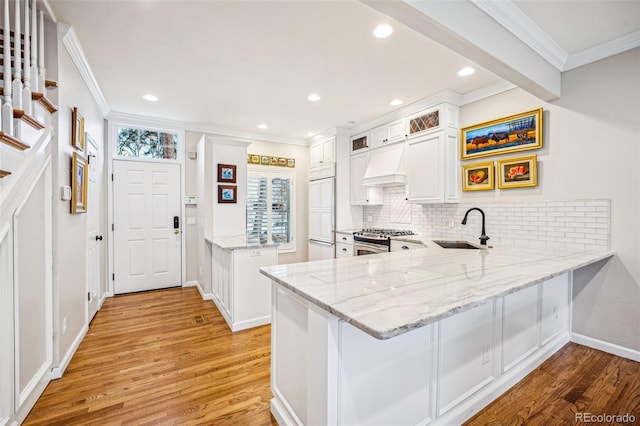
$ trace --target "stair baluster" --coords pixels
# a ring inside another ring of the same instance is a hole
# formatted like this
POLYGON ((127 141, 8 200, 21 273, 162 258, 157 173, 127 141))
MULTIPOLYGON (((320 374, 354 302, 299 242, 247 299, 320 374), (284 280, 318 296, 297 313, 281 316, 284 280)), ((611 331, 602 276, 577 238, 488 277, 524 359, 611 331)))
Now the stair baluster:
POLYGON ((30 64, 30 16, 29 1, 25 1, 24 39, 24 65, 23 76, 24 84, 22 94, 23 107, 26 114, 31 115, 32 113, 32 100, 30 72, 29 66, 30 64))
MULTIPOLYGON (((12 92, 13 97, 12 104, 14 110, 22 110, 22 50, 21 35, 20 8, 20 0, 14 0, 14 16, 15 20, 14 27, 13 72, 14 74, 12 92)), ((12 135, 16 135, 13 132, 12 135)))
POLYGON ((31 15, 31 28, 32 34, 31 47, 30 78, 32 91, 39 91, 39 84, 37 64, 38 54, 38 41, 37 18, 37 0, 32 0, 31 15))
POLYGON ((39 77, 38 82, 38 92, 45 94, 45 74, 44 51, 44 15, 43 11, 39 11, 39 22, 38 39, 39 37, 38 46, 39 49, 38 60, 39 77))
POLYGON ((3 75, 4 79, 4 100, 2 106, 2 132, 7 135, 14 136, 13 127, 12 87, 11 76, 11 62, 10 29, 9 0, 3 0, 4 12, 4 32, 3 36, 4 58, 5 59, 3 63, 4 69, 3 75))

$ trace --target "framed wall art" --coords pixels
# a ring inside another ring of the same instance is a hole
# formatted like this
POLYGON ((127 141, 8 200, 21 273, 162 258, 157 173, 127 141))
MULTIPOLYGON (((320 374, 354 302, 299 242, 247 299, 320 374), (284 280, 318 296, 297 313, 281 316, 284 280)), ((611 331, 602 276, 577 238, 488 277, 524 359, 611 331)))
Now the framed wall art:
POLYGON ((218 171, 217 180, 219 182, 232 183, 236 183, 236 165, 221 164, 217 164, 217 173, 218 171))
POLYGON ((237 203, 236 192, 236 186, 230 185, 218 185, 218 203, 237 203))
POLYGON ((80 151, 84 152, 85 148, 84 122, 84 118, 79 112, 77 107, 74 107, 72 113, 72 141, 71 139, 72 146, 80 151))
POLYGON ((461 145, 461 160, 469 159, 494 155, 542 148, 543 144, 542 138, 543 122, 542 108, 533 110, 482 123, 461 129, 460 141, 461 145))
POLYGON ((462 170, 463 174, 462 179, 463 186, 462 187, 463 191, 472 191, 493 190, 495 186, 494 181, 494 165, 493 161, 462 165, 462 170))
POLYGON ((497 161, 498 175, 498 185, 500 189, 528 187, 533 187, 537 186, 537 155, 526 156, 514 158, 510 158, 497 161))
POLYGON ((72 158, 71 175, 71 214, 82 213, 87 212, 87 204, 88 196, 87 198, 88 180, 88 165, 86 160, 74 152, 72 158))

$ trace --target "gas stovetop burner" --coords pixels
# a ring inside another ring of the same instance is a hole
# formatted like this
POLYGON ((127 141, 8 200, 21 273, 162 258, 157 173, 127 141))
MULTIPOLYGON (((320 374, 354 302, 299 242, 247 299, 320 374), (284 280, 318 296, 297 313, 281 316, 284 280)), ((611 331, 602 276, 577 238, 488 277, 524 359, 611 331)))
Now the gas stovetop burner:
POLYGON ((415 235, 411 230, 402 230, 379 228, 366 228, 361 231, 356 232, 353 234, 357 235, 369 237, 384 238, 394 237, 398 236, 415 235))

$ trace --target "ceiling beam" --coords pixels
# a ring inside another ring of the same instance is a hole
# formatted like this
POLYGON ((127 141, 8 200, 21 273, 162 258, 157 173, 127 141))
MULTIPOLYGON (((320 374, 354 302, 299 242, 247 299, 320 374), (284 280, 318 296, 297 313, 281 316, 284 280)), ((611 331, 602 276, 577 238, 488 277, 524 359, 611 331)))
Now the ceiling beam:
POLYGON ((412 0, 395 1, 391 0, 360 0, 364 3, 450 49, 541 99, 547 101, 561 97, 561 72, 554 66, 503 26, 496 22, 496 18, 492 17, 478 7, 471 0, 451 1, 434 1, 412 0))

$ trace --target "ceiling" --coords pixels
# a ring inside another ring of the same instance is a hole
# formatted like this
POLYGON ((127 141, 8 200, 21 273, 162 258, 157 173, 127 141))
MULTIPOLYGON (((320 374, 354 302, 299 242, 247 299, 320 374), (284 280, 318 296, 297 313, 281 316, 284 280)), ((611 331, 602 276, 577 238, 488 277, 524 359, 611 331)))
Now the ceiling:
MULTIPOLYGON (((200 128, 223 129, 272 140, 299 141, 331 127, 352 127, 400 108, 389 104, 392 99, 401 99, 407 105, 448 89, 463 95, 503 82, 502 78, 363 3, 354 0, 332 1, 167 1, 47 0, 55 20, 72 26, 110 111, 198 124, 200 128), (377 39, 372 36, 373 27, 382 23, 390 23, 395 30, 389 38, 377 39), (471 77, 458 77, 455 72, 470 64, 478 70, 471 77), (306 97, 312 93, 320 94, 321 101, 311 103, 306 97), (157 102, 142 100, 145 93, 159 97, 157 102), (257 129, 260 123, 268 124, 268 129, 257 129)), ((546 2, 515 0, 511 2, 476 2, 508 5, 511 14, 515 10, 533 31, 531 37, 545 40, 565 59, 606 42, 640 34, 640 1, 593 1, 583 2, 565 1, 546 2)))

